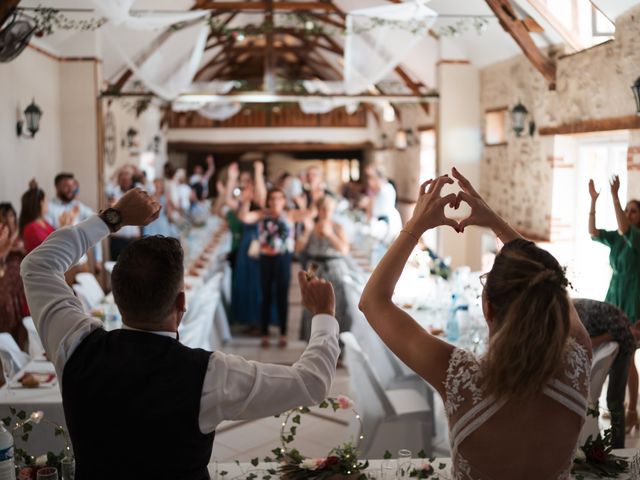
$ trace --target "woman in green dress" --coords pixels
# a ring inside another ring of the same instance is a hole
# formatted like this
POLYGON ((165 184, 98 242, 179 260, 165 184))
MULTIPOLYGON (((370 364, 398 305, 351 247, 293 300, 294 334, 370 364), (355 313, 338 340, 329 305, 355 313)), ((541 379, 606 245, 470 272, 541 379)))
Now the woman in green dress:
MULTIPOLYGON (((618 194, 620 183, 619 177, 615 175, 610 182, 612 198, 618 226, 618 230, 610 231, 596 228, 595 211, 596 202, 599 195, 595 188, 593 180, 589 180, 589 191, 591 198, 591 207, 589 215, 589 232, 594 240, 604 244, 610 248, 609 260, 613 271, 605 301, 614 305, 623 310, 634 327, 640 316, 640 200, 630 200, 623 211, 618 194)), ((632 356, 628 379, 629 399, 625 422, 627 434, 634 428, 640 429, 637 410, 638 390, 638 373, 632 356)))

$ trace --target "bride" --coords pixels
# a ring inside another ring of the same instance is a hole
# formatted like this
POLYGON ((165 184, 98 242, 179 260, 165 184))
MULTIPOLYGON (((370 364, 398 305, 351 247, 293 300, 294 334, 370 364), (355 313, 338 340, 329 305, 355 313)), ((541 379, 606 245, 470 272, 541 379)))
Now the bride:
POLYGON ((460 193, 441 196, 442 187, 455 182, 446 175, 423 183, 413 215, 373 273, 363 292, 360 307, 368 321, 387 346, 402 360, 435 388, 442 397, 449 422, 454 478, 467 480, 556 479, 568 478, 578 437, 586 415, 591 357, 591 342, 566 292, 567 282, 563 270, 552 255, 524 239, 489 207, 466 179, 454 168, 452 172, 461 189, 460 193), (403 268, 419 237, 427 230, 446 224, 462 234, 468 224, 491 228, 504 244, 490 272, 484 275, 483 310, 489 330, 489 346, 482 359, 431 335, 392 302, 392 294, 403 268), (445 216, 444 209, 447 205, 457 209, 462 201, 471 207, 471 216, 459 223, 445 216))

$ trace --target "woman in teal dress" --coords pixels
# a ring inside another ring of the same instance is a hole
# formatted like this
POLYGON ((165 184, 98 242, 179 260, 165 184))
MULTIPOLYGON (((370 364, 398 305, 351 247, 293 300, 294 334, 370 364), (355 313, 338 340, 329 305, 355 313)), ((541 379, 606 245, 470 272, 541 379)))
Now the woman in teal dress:
MULTIPOLYGON (((620 184, 618 176, 614 176, 610 183, 612 198, 618 226, 617 231, 609 231, 596 228, 595 213, 596 202, 599 195, 595 188, 593 180, 589 181, 589 191, 591 198, 591 209, 589 215, 589 231, 593 239, 609 247, 610 251, 609 261, 613 271, 605 302, 613 304, 624 311, 633 326, 640 316, 640 200, 630 200, 623 211, 618 195, 620 184)), ((638 390, 638 372, 632 357, 628 378, 629 402, 627 409, 625 423, 627 432, 634 428, 640 429, 637 410, 638 390)))

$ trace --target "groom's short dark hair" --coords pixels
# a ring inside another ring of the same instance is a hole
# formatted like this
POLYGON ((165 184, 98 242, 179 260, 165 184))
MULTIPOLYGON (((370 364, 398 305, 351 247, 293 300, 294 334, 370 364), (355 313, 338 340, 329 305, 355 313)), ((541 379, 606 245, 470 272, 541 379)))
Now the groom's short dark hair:
POLYGON ((178 294, 182 287, 184 271, 183 258, 183 251, 179 241, 173 238, 156 235, 136 240, 127 246, 120 254, 112 273, 112 288, 115 301, 123 316, 130 322, 140 321, 146 323, 162 321, 171 310, 178 294))

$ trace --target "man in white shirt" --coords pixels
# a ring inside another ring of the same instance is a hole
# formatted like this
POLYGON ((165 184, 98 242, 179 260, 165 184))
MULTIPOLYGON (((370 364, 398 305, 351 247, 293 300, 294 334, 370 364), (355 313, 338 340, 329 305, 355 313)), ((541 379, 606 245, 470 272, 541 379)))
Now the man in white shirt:
POLYGON ((367 192, 370 198, 369 218, 374 219, 383 220, 388 222, 394 213, 396 200, 396 192, 394 188, 383 173, 379 170, 368 166, 366 171, 367 177, 367 192))
POLYGON ((64 272, 94 244, 123 225, 145 226, 157 217, 161 206, 140 188, 126 193, 114 207, 77 225, 56 231, 46 241, 23 260, 21 270, 27 298, 35 324, 48 356, 54 364, 61 385, 65 415, 76 458, 76 480, 154 478, 192 480, 208 479, 207 466, 210 458, 216 426, 223 420, 258 418, 275 414, 297 406, 318 404, 327 394, 334 376, 338 354, 338 324, 334 317, 335 301, 331 285, 321 280, 307 280, 303 272, 300 277, 303 304, 314 314, 310 342, 298 361, 292 367, 248 361, 238 356, 189 348, 179 344, 177 330, 185 309, 182 249, 176 239, 161 237, 148 237, 132 242, 122 253, 113 271, 113 294, 123 319, 123 329, 106 333, 101 321, 90 317, 64 281, 64 272))
MULTIPOLYGON (((56 197, 49 201, 47 212, 45 216, 45 220, 56 229, 60 228, 67 225, 75 225, 87 219, 95 213, 92 209, 76 198, 79 190, 79 184, 72 173, 61 172, 55 177, 54 182, 56 193, 56 197)), ((101 242, 94 246, 92 250, 94 262, 94 274, 99 275, 102 270, 103 255, 101 242)), ((86 256, 79 262, 84 265, 88 260, 86 256)))

